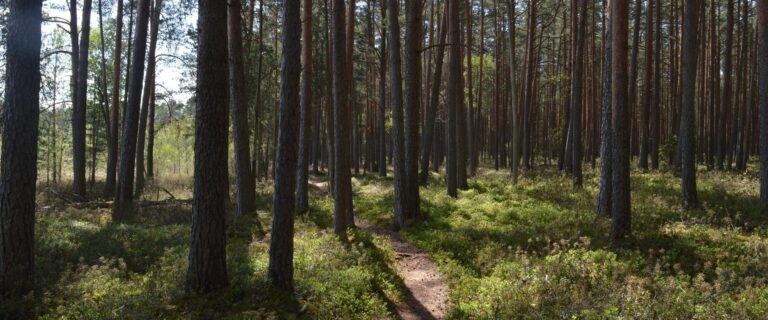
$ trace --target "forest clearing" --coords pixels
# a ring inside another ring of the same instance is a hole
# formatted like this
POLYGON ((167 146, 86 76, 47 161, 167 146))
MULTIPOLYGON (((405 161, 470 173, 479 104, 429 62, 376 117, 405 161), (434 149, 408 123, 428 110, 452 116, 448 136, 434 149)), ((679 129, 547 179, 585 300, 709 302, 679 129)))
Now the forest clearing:
POLYGON ((0 73, 3 77, 0 139, 0 319, 740 319, 768 319, 768 0, 0 0, 0 73))

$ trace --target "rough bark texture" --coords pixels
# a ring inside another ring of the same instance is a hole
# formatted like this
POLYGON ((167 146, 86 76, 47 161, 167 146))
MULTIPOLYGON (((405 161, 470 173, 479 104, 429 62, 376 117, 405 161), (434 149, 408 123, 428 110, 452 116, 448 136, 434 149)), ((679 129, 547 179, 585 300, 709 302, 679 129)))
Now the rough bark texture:
POLYGON ((124 112, 124 119, 122 139, 120 146, 120 151, 118 183, 112 214, 113 220, 117 221, 130 219, 134 215, 133 192, 136 146, 142 86, 142 78, 144 71, 144 62, 146 55, 146 45, 149 17, 149 6, 150 0, 138 0, 137 4, 134 42, 132 49, 130 71, 127 90, 127 101, 124 112))
POLYGON ((268 276, 272 286, 289 292, 293 290, 293 250, 295 189, 298 143, 298 133, 295 128, 299 125, 300 108, 301 45, 300 41, 301 29, 301 21, 300 2, 292 0, 283 0, 282 47, 283 57, 281 63, 281 88, 276 177, 274 187, 272 232, 268 276))
POLYGON ((41 28, 42 16, 42 0, 12 0, 8 3, 6 50, 5 54, 6 62, 5 99, 2 114, 2 143, 0 175, 0 311, 10 319, 34 319, 34 302, 31 293, 34 288, 34 248, 35 198, 37 175, 38 130, 39 116, 41 28))
POLYGON ((698 197, 696 187, 695 114, 694 114, 696 99, 695 95, 696 87, 698 52, 698 36, 697 29, 701 4, 701 0, 685 0, 683 12, 682 80, 682 100, 680 122, 680 144, 683 205, 687 208, 693 208, 698 207, 698 197))
POLYGON ((394 170, 394 215, 393 226, 394 230, 399 230, 404 224, 407 217, 407 211, 409 207, 409 199, 407 193, 407 185, 405 167, 405 145, 404 141, 403 100, 401 60, 400 30, 399 23, 399 9, 400 5, 398 0, 386 0, 388 13, 387 22, 389 41, 389 50, 388 54, 390 74, 390 104, 392 116, 392 159, 394 170))
POLYGON ((300 212, 306 211, 309 207, 308 194, 308 171, 309 156, 311 151, 310 140, 311 125, 312 85, 313 60, 312 57, 312 0, 303 0, 302 36, 303 46, 302 45, 303 67, 301 81, 301 107, 300 114, 299 137, 298 163, 296 185, 296 210, 300 212))
POLYGON ((191 242, 189 256, 189 266, 186 281, 186 292, 205 293, 217 290, 228 286, 226 262, 226 205, 228 198, 228 89, 227 54, 220 51, 227 49, 227 37, 223 36, 227 31, 227 2, 218 0, 199 0, 197 77, 195 125, 195 171, 191 242))
POLYGON ((405 9, 406 21, 405 44, 405 120, 405 126, 404 130, 405 138, 405 163, 404 170, 405 190, 405 219, 419 218, 420 214, 420 202, 418 176, 419 146, 419 130, 422 87, 422 70, 421 47, 424 39, 423 24, 423 0, 408 0, 405 9))
POLYGON ((611 82, 612 66, 612 56, 613 36, 612 32, 613 28, 612 22, 611 7, 614 0, 607 0, 608 6, 606 10, 605 26, 606 28, 604 42, 604 59, 602 77, 602 95, 601 118, 600 136, 601 142, 600 150, 601 164, 600 181, 597 205, 597 216, 611 218, 612 170, 612 128, 611 124, 612 104, 612 86, 611 82))
POLYGON ((723 71, 724 79, 723 95, 721 99, 720 114, 722 115, 718 121, 718 136, 717 155, 715 163, 715 167, 720 170, 724 170, 724 164, 727 150, 726 139, 726 131, 727 133, 726 123, 727 115, 730 114, 732 106, 732 78, 733 66, 732 59, 733 43, 734 21, 734 0, 728 0, 727 7, 726 29, 725 34, 724 67, 723 71))
POLYGON ((149 46, 146 67, 145 82, 142 96, 136 152, 136 172, 135 195, 137 198, 142 195, 146 179, 145 152, 147 129, 151 97, 154 92, 155 83, 156 55, 156 50, 159 28, 160 16, 162 5, 162 0, 154 0, 152 6, 150 23, 149 46))
POLYGON ((445 41, 447 33, 447 9, 442 16, 441 22, 438 33, 438 38, 436 51, 434 75, 432 79, 430 96, 425 117, 425 126, 422 133, 421 166, 420 179, 422 184, 427 184, 429 176, 429 162, 431 155, 435 129, 435 121, 440 95, 440 89, 442 82, 443 67, 445 54, 445 41))
POLYGON ((758 20, 758 58, 759 74, 758 78, 759 84, 759 110, 760 150, 760 180, 761 184, 760 191, 760 198, 763 208, 768 208, 768 0, 758 0, 757 6, 758 20))
POLYGON ((583 187, 582 162, 582 141, 581 137, 582 129, 582 108, 583 84, 584 54, 586 23, 586 10, 587 4, 585 0, 579 1, 578 29, 576 33, 576 52, 574 56, 573 66, 573 72, 571 76, 571 109, 572 121, 571 130, 573 174, 573 182, 574 188, 579 189, 583 187))
MULTIPOLYGON (((378 150, 379 176, 384 177, 387 175, 387 149, 386 120, 386 107, 387 103, 386 94, 387 55, 387 28, 382 24, 381 31, 381 43, 379 57, 380 55, 379 82, 380 89, 379 98, 379 107, 377 121, 379 129, 378 142, 379 148, 378 150)), ((385 1, 381 1, 381 20, 386 22, 386 6, 385 1)))
POLYGON ((228 7, 228 39, 230 110, 233 128, 235 171, 237 206, 237 215, 240 216, 255 211, 255 190, 251 167, 248 114, 248 96, 245 91, 245 81, 243 55, 241 0, 230 0, 228 7))
POLYGON ((74 103, 72 111, 72 146, 73 156, 72 160, 73 168, 73 181, 72 190, 76 199, 80 200, 84 200, 86 193, 86 179, 85 175, 86 159, 86 114, 89 47, 90 41, 90 16, 92 0, 83 0, 82 22, 80 40, 78 51, 77 78, 77 83, 74 103))
POLYGON ((446 107, 448 111, 447 140, 447 160, 446 171, 447 191, 448 195, 454 198, 458 196, 457 189, 457 157, 456 150, 457 138, 456 133, 458 104, 460 103, 457 90, 460 84, 461 60, 461 50, 458 45, 461 31, 459 25, 459 11, 458 0, 447 0, 449 16, 448 20, 449 40, 449 59, 447 83, 446 96, 446 107))
MULTIPOLYGON (((510 58, 510 82, 511 86, 510 91, 510 104, 512 140, 511 147, 511 171, 513 184, 517 184, 519 171, 520 151, 520 122, 518 118, 518 103, 516 79, 517 79, 517 63, 515 51, 516 47, 515 23, 516 19, 515 11, 516 1, 512 0, 508 8, 508 17, 512 33, 510 36, 510 48, 509 52, 510 58)), ((480 92, 478 95, 482 95, 480 92)))
POLYGON ((110 119, 110 131, 108 149, 108 154, 106 178, 104 193, 105 196, 114 196, 115 192, 117 163, 118 157, 117 157, 119 138, 120 97, 121 69, 123 14, 123 0, 117 0, 117 11, 115 31, 115 44, 112 85, 110 119))
POLYGON ((649 150, 650 148, 650 114, 653 91, 652 87, 653 81, 653 43, 654 25, 653 21, 654 7, 654 0, 647 0, 646 20, 645 65, 643 83, 644 91, 643 96, 642 107, 640 111, 640 127, 639 131, 640 137, 640 145, 638 167, 641 169, 648 169, 649 150))
POLYGON ((351 205, 352 199, 349 146, 350 142, 350 124, 347 85, 345 79, 345 46, 346 42, 345 25, 345 9, 343 0, 333 0, 332 13, 332 28, 333 90, 333 99, 334 103, 333 114, 334 127, 332 127, 334 144, 333 153, 333 182, 335 206, 334 213, 334 230, 340 237, 345 238, 348 226, 348 218, 352 209, 351 205))
POLYGON ((629 133, 630 115, 628 91, 629 84, 627 70, 628 36, 628 1, 612 1, 611 7, 612 33, 612 106, 613 149, 612 160, 613 164, 612 195, 612 212, 613 216, 611 236, 614 246, 620 247, 624 245, 631 233, 631 206, 630 183, 630 148, 629 133))

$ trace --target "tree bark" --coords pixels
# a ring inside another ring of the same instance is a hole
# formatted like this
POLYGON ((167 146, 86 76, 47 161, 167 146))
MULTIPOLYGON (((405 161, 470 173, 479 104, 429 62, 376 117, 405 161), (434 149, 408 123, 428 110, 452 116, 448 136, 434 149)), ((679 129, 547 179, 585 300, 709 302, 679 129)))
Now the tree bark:
POLYGON ((579 1, 578 29, 576 35, 576 52, 574 56, 573 66, 573 72, 571 76, 571 109, 572 121, 571 130, 573 174, 573 184, 575 189, 579 189, 583 187, 582 165, 582 149, 583 149, 581 136, 582 126, 582 106, 583 84, 584 54, 586 23, 586 11, 587 5, 586 0, 579 1))
POLYGON ((85 175, 86 159, 86 115, 87 93, 88 65, 90 37, 90 17, 92 0, 84 0, 81 22, 81 32, 78 51, 77 76, 77 83, 74 104, 72 111, 72 143, 73 157, 72 161, 73 165, 73 193, 76 199, 81 200, 85 200, 86 192, 86 179, 85 175))
POLYGON ((448 141, 447 146, 447 162, 446 173, 447 189, 448 195, 455 198, 458 196, 457 189, 458 185, 457 172, 457 138, 456 134, 457 120, 457 111, 460 102, 457 90, 460 84, 461 61, 461 50, 458 44, 460 39, 459 14, 458 0, 447 0, 449 16, 448 20, 449 48, 449 59, 447 83, 446 96, 446 105, 448 112, 447 137, 448 141))
POLYGON ((141 101, 142 79, 146 54, 146 45, 149 17, 149 0, 138 0, 135 28, 135 36, 133 40, 130 73, 127 90, 128 96, 124 114, 124 121, 122 139, 120 149, 118 185, 112 212, 113 220, 118 221, 131 219, 134 213, 133 198, 134 176, 137 135, 138 131, 139 111, 141 101))
POLYGON ((645 72, 643 80, 644 93, 643 94, 642 108, 640 111, 641 118, 639 131, 640 137, 640 148, 638 166, 640 169, 647 170, 649 165, 648 161, 649 157, 650 141, 650 112, 653 101, 652 96, 654 91, 652 87, 653 81, 653 56, 654 24, 653 20, 654 10, 654 0, 648 0, 646 14, 646 27, 645 64, 645 72))
POLYGON ((233 130, 236 190, 237 216, 241 216, 255 211, 255 190, 253 174, 251 167, 250 149, 249 145, 250 139, 248 117, 248 95, 245 91, 246 80, 245 75, 245 68, 243 60, 243 42, 242 19, 241 13, 242 5, 240 0, 229 0, 227 20, 229 67, 229 86, 230 108, 233 130))
POLYGON ((303 67, 301 79, 301 107, 300 112, 299 135, 298 163, 296 185, 296 211, 303 212, 309 209, 308 190, 308 176, 309 170, 308 166, 310 151, 310 135, 311 127, 312 83, 313 62, 312 57, 312 0, 303 0, 302 37, 303 44, 302 49, 303 63, 303 67))
POLYGON ((389 52, 390 86, 391 90, 390 103, 392 114, 393 162, 394 172, 394 210, 393 229, 396 231, 403 227, 407 218, 409 206, 408 185, 405 168, 405 153, 403 109, 403 100, 401 62, 400 30, 399 23, 399 9, 400 5, 398 0, 386 0, 388 13, 387 22, 389 41, 389 52))
MULTIPOLYGON (((228 280, 226 262, 226 206, 229 195, 228 190, 228 89, 227 55, 220 52, 227 49, 227 37, 223 36, 227 31, 227 2, 217 0, 199 0, 197 77, 195 121, 195 171, 191 242, 189 256, 189 266, 186 281, 186 292, 203 293, 215 291, 228 286, 228 280)), ((272 234, 282 234, 280 231, 272 234)))
POLYGON ((144 160, 145 153, 147 125, 152 94, 155 86, 156 52, 156 48, 159 29, 160 15, 162 7, 162 0, 154 0, 152 4, 149 48, 147 57, 145 81, 144 88, 142 94, 142 101, 139 122, 139 127, 136 151, 136 172, 135 197, 140 197, 143 192, 145 185, 146 177, 145 158, 144 160))
POLYGON ((334 230, 341 238, 346 238, 347 228, 350 227, 348 218, 351 214, 352 195, 351 185, 349 145, 350 137, 349 108, 347 86, 345 79, 346 72, 345 67, 345 46, 346 42, 344 0, 333 0, 332 13, 332 22, 333 82, 333 99, 334 103, 333 114, 333 120, 334 160, 333 181, 335 205, 334 216, 334 230))
MULTIPOLYGON (((282 44, 283 60, 281 64, 281 85, 279 131, 278 135, 276 177, 274 187, 272 234, 270 245, 270 258, 268 272, 268 277, 273 287, 290 292, 293 290, 293 250, 295 190, 298 143, 298 133, 295 129, 299 125, 300 111, 301 45, 300 39, 301 33, 301 6, 299 1, 285 0, 283 3, 282 44)), ((339 171, 337 177, 343 174, 339 171)))
POLYGON ((117 168, 119 135, 120 99, 121 66, 122 46, 123 10, 123 0, 117 0, 117 11, 115 33, 115 45, 113 71, 111 100, 110 119, 110 131, 108 149, 107 171, 104 192, 104 196, 110 197, 115 195, 116 172, 117 168))
POLYGON ((605 23, 604 52, 604 59, 602 77, 602 98, 601 117, 600 138, 601 142, 600 151, 601 162, 600 181, 597 205, 597 216, 611 218, 612 188, 612 172, 613 158, 612 153, 613 145, 612 140, 613 130, 611 125, 612 117, 612 73, 613 23, 612 8, 614 0, 603 1, 607 3, 605 23))
POLYGON ((759 109, 760 155, 760 200, 763 208, 768 208, 768 0, 757 0, 758 28, 758 59, 759 77, 758 75, 759 88, 758 92, 759 98, 759 109))
POLYGON ((429 165, 434 137, 435 127, 435 121, 440 95, 440 88, 442 84, 442 78, 446 44, 445 41, 447 33, 447 5, 442 16, 440 27, 439 27, 435 61, 434 74, 431 85, 430 99, 425 116, 425 125, 422 135, 421 164, 420 182, 427 185, 429 176, 429 165))
POLYGON ((726 139, 727 126, 727 122, 728 117, 731 113, 732 107, 732 80, 733 64, 732 59, 734 24, 734 0, 728 0, 727 7, 726 29, 725 36, 725 47, 724 54, 725 58, 723 71, 724 81, 723 95, 721 99, 720 113, 721 115, 718 121, 718 141, 716 162, 715 165, 718 170, 723 170, 726 154, 728 151, 726 139))
POLYGON ((405 8, 406 23, 405 40, 405 100, 404 129, 405 139, 404 143, 405 159, 404 168, 405 202, 404 213, 406 219, 415 219, 420 217, 420 202, 418 176, 419 160, 419 128, 421 104, 422 80, 421 46, 424 40, 423 23, 423 0, 407 0, 405 8))
POLYGON ((698 207, 698 197, 696 187, 696 162, 695 129, 695 99, 698 52, 698 38, 697 29, 701 4, 701 0, 685 0, 683 12, 683 40, 682 63, 682 100, 680 126, 680 142, 683 206, 689 209, 698 207))
POLYGON ((39 99, 41 83, 40 64, 42 10, 42 0, 12 0, 7 3, 9 9, 6 24, 7 33, 5 58, 6 62, 5 95, 2 117, 2 137, 0 173, 0 300, 6 317, 20 319, 31 319, 35 317, 35 303, 31 293, 34 289, 34 231, 35 221, 38 141, 39 135, 39 99))
POLYGON ((611 195, 612 205, 611 209, 613 215, 611 237, 614 247, 624 247, 631 233, 631 205, 630 182, 630 149, 629 132, 630 116, 628 91, 629 85, 627 70, 628 36, 628 22, 629 10, 627 1, 615 1, 611 0, 612 46, 612 93, 612 127, 613 131, 612 140, 613 147, 612 160, 613 165, 612 172, 612 191, 611 195))

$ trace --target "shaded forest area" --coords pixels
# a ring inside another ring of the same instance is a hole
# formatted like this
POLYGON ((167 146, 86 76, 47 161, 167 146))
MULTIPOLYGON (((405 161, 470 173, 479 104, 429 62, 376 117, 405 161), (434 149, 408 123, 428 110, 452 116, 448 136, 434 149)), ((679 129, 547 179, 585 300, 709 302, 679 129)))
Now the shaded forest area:
POLYGON ((768 0, 197 0, 10 0, 0 3, 3 88, 0 169, 0 319, 275 319, 625 319, 766 319, 768 309, 768 0))

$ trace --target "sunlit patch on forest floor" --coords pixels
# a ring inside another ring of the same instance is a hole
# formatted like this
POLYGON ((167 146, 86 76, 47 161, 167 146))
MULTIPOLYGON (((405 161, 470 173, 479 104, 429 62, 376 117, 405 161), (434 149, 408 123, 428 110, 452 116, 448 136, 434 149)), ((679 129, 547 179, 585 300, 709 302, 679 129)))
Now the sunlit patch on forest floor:
MULTIPOLYGON (((573 191, 571 180, 553 169, 539 169, 524 173, 518 185, 512 185, 508 171, 480 170, 478 176, 470 181, 470 189, 460 192, 458 199, 447 197, 442 177, 433 174, 429 187, 421 189, 422 209, 430 218, 404 231, 403 238, 433 254, 449 283, 453 308, 451 317, 477 319, 537 318, 722 319, 764 319, 768 314, 768 237, 768 215, 761 213, 757 205, 759 188, 755 166, 746 174, 708 172, 702 167, 699 173, 699 194, 703 208, 685 212, 680 205, 680 180, 669 173, 632 172, 633 240, 629 249, 616 252, 610 249, 608 219, 595 219, 595 201, 599 180, 594 170, 586 168, 584 189, 573 191)), ((364 218, 383 224, 390 222, 392 198, 390 181, 372 176, 357 182, 356 207, 364 218)))
MULTIPOLYGON (((598 178, 594 170, 585 167, 585 189, 574 191, 570 179, 551 168, 524 172, 518 185, 512 185, 508 171, 481 170, 456 200, 447 196, 442 176, 433 173, 429 186, 421 188, 422 210, 429 218, 402 231, 401 238, 431 254, 450 286, 450 319, 526 318, 759 319, 768 315, 768 215, 760 212, 757 205, 758 184, 756 166, 744 174, 698 171, 701 210, 684 211, 680 205, 679 179, 666 172, 632 172, 633 235, 631 248, 618 252, 609 249, 609 221, 594 216, 598 178)), ((161 203, 146 207, 132 223, 112 224, 108 207, 71 205, 43 187, 39 197, 36 233, 38 314, 45 319, 103 319, 194 318, 267 319, 271 318, 368 319, 393 318, 394 305, 403 300, 403 281, 396 276, 392 247, 385 237, 352 230, 349 243, 341 243, 332 231, 333 202, 322 183, 311 188, 311 211, 296 217, 295 257, 297 294, 291 298, 266 288, 272 184, 260 183, 258 217, 230 218, 228 249, 229 289, 206 296, 185 296, 184 287, 189 242, 191 207, 189 201, 163 202, 169 196, 161 187, 180 200, 191 196, 191 179, 173 178, 153 181, 144 200, 161 203)), ((383 229, 391 225, 393 195, 391 178, 366 175, 353 178, 356 214, 383 229)))
MULTIPOLYGON (((332 202, 322 192, 315 192, 311 212, 297 216, 295 243, 295 272, 297 293, 293 298, 268 289, 266 278, 268 259, 271 194, 271 184, 264 183, 260 186, 258 218, 254 215, 239 219, 230 218, 227 249, 230 286, 224 291, 204 296, 185 296, 184 289, 191 224, 191 205, 188 201, 168 202, 156 198, 152 185, 145 200, 162 202, 145 208, 132 223, 112 224, 109 209, 85 205, 82 210, 54 196, 57 192, 43 191, 40 197, 36 231, 37 289, 40 293, 38 315, 44 319, 275 319, 291 318, 320 319, 374 319, 391 318, 394 303, 403 299, 402 283, 389 266, 394 257, 387 241, 362 232, 351 232, 349 243, 342 243, 331 230, 332 202), (261 234, 259 224, 265 229, 266 234, 261 234)), ((186 184, 170 180, 156 181, 177 197, 191 195, 191 180, 186 184)))

